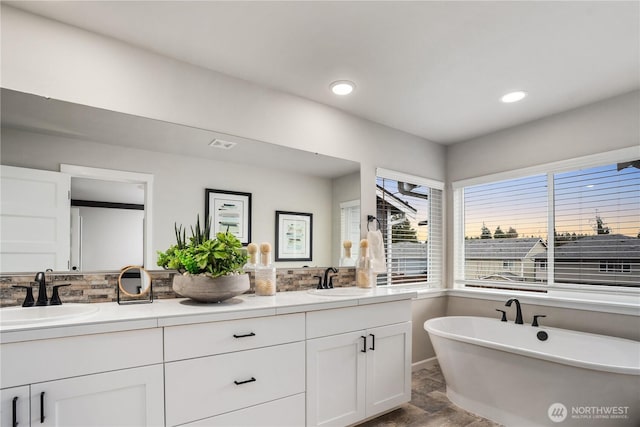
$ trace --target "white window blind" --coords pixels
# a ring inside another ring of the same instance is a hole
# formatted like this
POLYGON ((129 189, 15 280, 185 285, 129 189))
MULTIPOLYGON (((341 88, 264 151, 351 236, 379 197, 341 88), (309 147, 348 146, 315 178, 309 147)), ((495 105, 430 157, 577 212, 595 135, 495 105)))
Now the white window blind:
POLYGON ((519 178, 462 185, 454 182, 454 231, 455 235, 454 266, 456 282, 467 286, 509 287, 518 289, 545 288, 604 289, 640 287, 640 160, 630 160, 627 156, 625 161, 607 160, 609 164, 593 166, 599 162, 590 159, 587 165, 554 165, 555 171, 519 178))
POLYGON ((548 273, 545 269, 547 232, 547 175, 536 175, 528 177, 472 186, 464 188, 464 226, 464 269, 460 273, 465 280, 483 281, 525 285, 546 282, 548 273))
MULTIPOLYGON (((421 178, 382 170, 378 170, 376 185, 377 205, 376 214, 383 237, 387 266, 386 273, 378 275, 378 285, 420 284, 441 285, 442 277, 442 249, 443 245, 442 226, 442 184, 421 178)), ((378 226, 377 221, 369 222, 369 228, 378 226)))
POLYGON ((640 286, 640 161, 619 163, 598 167, 554 174, 555 222, 554 251, 554 281, 559 284, 568 283, 575 284, 619 286, 640 286))

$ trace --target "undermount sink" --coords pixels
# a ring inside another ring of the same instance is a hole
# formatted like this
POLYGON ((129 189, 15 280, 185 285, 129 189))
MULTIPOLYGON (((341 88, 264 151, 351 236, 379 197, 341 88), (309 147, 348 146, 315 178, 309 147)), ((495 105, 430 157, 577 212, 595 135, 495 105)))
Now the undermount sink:
POLYGON ((308 290, 309 294, 320 296, 343 297, 359 296, 364 295, 371 293, 371 289, 367 289, 355 287, 337 287, 339 288, 323 289, 314 289, 308 290))
POLYGON ((93 304, 75 304, 71 303, 57 306, 27 307, 10 307, 0 309, 0 325, 5 327, 10 326, 23 325, 33 323, 39 323, 56 321, 81 317, 96 313, 99 309, 97 305, 93 304))

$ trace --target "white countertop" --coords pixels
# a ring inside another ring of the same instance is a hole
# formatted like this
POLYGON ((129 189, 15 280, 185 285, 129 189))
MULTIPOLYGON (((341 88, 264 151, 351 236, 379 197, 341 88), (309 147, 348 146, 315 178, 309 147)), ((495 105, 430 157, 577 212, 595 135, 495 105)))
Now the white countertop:
MULTIPOLYGON (((169 299, 155 300, 150 304, 119 305, 115 302, 90 304, 98 309, 91 313, 69 318, 5 325, 0 325, 0 343, 6 343, 81 335, 160 327, 196 323, 286 314, 370 304, 415 298, 418 294, 413 290, 381 288, 375 288, 363 295, 343 296, 324 296, 312 294, 308 291, 278 292, 275 296, 267 297, 250 294, 239 296, 216 304, 200 304, 187 299, 169 299)), ((0 309, 0 320, 4 310, 29 310, 35 308, 10 307, 0 309)), ((46 308, 54 311, 56 306, 46 308)))

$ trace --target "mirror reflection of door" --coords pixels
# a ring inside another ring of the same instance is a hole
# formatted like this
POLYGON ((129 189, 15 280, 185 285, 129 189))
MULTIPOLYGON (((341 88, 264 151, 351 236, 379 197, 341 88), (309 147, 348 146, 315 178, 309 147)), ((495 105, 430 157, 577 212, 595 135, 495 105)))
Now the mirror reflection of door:
POLYGON ((84 271, 117 270, 123 265, 143 265, 144 241, 144 209, 145 189, 143 184, 108 181, 105 180, 71 177, 71 269, 84 271))
POLYGON ((40 170, 0 165, 0 226, 2 233, 0 240, 0 272, 11 272, 41 271, 46 269, 59 270, 69 270, 69 205, 68 201, 69 183, 69 175, 51 171, 40 170))

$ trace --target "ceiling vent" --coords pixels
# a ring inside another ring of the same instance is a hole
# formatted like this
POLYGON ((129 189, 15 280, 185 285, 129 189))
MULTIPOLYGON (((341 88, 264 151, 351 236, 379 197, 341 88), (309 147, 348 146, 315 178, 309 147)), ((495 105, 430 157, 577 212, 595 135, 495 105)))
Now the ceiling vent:
POLYGON ((228 150, 232 148, 238 144, 235 142, 226 141, 219 139, 215 139, 209 143, 209 146, 216 148, 218 148, 228 150))

